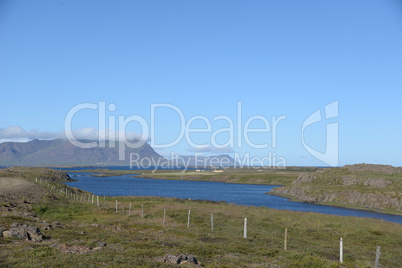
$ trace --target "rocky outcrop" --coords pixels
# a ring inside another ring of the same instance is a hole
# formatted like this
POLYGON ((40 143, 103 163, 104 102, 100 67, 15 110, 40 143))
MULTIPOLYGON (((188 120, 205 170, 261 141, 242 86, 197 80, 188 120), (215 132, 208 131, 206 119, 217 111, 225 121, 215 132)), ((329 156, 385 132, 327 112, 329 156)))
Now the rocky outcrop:
POLYGON ((196 259, 194 255, 188 255, 182 254, 178 255, 166 254, 164 257, 160 258, 158 258, 158 261, 166 263, 177 264, 186 264, 201 265, 201 263, 196 259))
POLYGON ((343 166, 350 172, 368 172, 386 174, 395 174, 402 173, 402 169, 400 168, 394 167, 390 165, 384 165, 366 164, 357 164, 353 165, 349 165, 343 166))
POLYGON ((315 178, 316 180, 316 176, 312 174, 308 173, 301 173, 298 178, 294 181, 293 182, 292 184, 296 185, 300 185, 306 183, 311 183, 315 178))
POLYGON ((342 168, 323 170, 319 172, 309 173, 301 173, 297 179, 293 181, 290 186, 274 188, 270 194, 293 198, 304 202, 313 203, 320 203, 332 205, 342 205, 374 209, 387 209, 402 210, 402 193, 398 190, 401 186, 399 177, 389 176, 398 173, 398 169, 391 166, 368 165, 355 165, 342 168), (351 169, 355 173, 349 173, 351 169), (382 172, 384 173, 372 174, 377 172, 382 172), (346 172, 345 168, 349 169, 346 172))
POLYGON ((277 195, 291 197, 309 203, 335 203, 339 204, 360 206, 366 208, 373 208, 384 209, 386 208, 400 210, 402 209, 402 197, 399 197, 397 193, 391 193, 386 195, 381 193, 365 193, 358 191, 327 191, 323 192, 319 190, 315 190, 310 187, 302 187, 293 186, 289 187, 282 187, 274 188, 270 193, 277 195))
POLYGON ((24 238, 28 240, 36 242, 41 241, 45 239, 45 237, 36 226, 28 225, 17 223, 13 223, 10 229, 6 231, 3 231, 3 237, 11 237, 24 238))

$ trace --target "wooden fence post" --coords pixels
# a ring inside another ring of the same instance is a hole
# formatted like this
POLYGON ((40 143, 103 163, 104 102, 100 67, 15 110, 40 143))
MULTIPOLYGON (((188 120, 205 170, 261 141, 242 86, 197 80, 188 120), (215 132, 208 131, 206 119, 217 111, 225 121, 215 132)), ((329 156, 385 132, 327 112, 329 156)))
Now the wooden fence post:
POLYGON ((340 259, 340 263, 343 263, 343 240, 344 239, 340 238, 340 254, 339 252, 340 259))
POLYGON ((190 226, 190 220, 191 210, 188 211, 188 215, 187 228, 191 227, 190 226))
POLYGON ((247 238, 247 218, 245 218, 244 221, 244 236, 243 236, 246 240, 247 238))
POLYGON ((381 253, 380 250, 381 252, 381 247, 379 246, 377 246, 376 255, 375 264, 375 268, 378 268, 379 266, 379 262, 381 253))
POLYGON ((214 216, 212 212, 211 214, 211 227, 212 233, 214 230, 214 216))
POLYGON ((116 198, 116 214, 118 211, 118 202, 116 198))
POLYGON ((128 215, 131 216, 131 212, 132 204, 130 201, 129 206, 129 211, 128 215))
POLYGON ((166 218, 166 208, 164 208, 163 222, 163 226, 165 226, 166 218))
POLYGON ((286 252, 287 248, 287 242, 288 230, 289 229, 285 228, 284 243, 284 249, 286 252))

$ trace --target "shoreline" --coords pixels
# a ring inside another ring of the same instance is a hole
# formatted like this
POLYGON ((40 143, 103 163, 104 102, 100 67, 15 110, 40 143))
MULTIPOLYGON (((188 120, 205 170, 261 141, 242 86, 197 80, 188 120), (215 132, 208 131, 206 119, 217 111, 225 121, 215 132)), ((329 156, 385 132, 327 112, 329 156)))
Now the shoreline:
MULTIPOLYGON (((363 211, 372 212, 372 213, 381 214, 385 215, 398 216, 402 217, 402 211, 400 214, 375 210, 368 208, 357 207, 345 205, 341 204, 333 205, 327 203, 315 202, 309 202, 298 199, 291 196, 278 194, 279 193, 277 193, 268 192, 264 194, 280 197, 285 198, 290 201, 295 202, 305 203, 313 205, 317 205, 333 207, 337 208, 348 209, 363 211)), ((281 186, 280 186, 278 187, 283 187, 281 186)))
MULTIPOLYGON (((281 195, 269 192, 265 192, 264 194, 280 197, 292 202, 303 203, 320 206, 351 210, 374 213, 379 215, 390 216, 402 217, 402 216, 394 213, 390 213, 361 208, 352 207, 336 205, 331 205, 323 203, 315 203, 305 202, 301 200, 298 200, 288 196, 281 196, 281 195)), ((134 174, 125 174, 117 176, 129 176, 135 178, 147 179, 158 180, 186 181, 211 182, 217 182, 230 184, 247 185, 258 185, 256 184, 236 183, 217 181, 196 180, 174 179, 170 178, 170 179, 159 178, 141 177, 142 173, 135 176, 131 176, 134 174)), ((380 219, 380 218, 366 216, 350 215, 340 215, 331 213, 327 213, 319 211, 307 211, 291 209, 279 209, 266 206, 262 205, 264 207, 280 211, 282 210, 297 211, 303 213, 314 213, 344 217, 359 217, 376 219, 380 219)), ((152 195, 141 196, 133 195, 123 195, 119 196, 111 195, 107 195, 107 197, 118 197, 122 198, 137 197, 144 197, 167 198, 176 198, 180 200, 186 200, 186 198, 176 197, 168 197, 152 195)), ((229 204, 231 204, 248 207, 257 207, 260 205, 250 205, 238 204, 221 200, 222 201, 217 201, 206 199, 191 199, 195 200, 207 202, 223 202, 229 204)), ((276 185, 260 184, 262 187, 263 185, 270 186, 274 186, 274 188, 281 187, 281 185, 276 185)), ((393 222, 398 224, 402 224, 402 223, 383 219, 382 220, 389 222, 393 222)), ((98 177, 95 175, 89 175, 92 177, 98 177)), ((113 177, 111 176, 101 176, 104 177, 113 177)), ((74 186, 68 185, 70 187, 74 186)))

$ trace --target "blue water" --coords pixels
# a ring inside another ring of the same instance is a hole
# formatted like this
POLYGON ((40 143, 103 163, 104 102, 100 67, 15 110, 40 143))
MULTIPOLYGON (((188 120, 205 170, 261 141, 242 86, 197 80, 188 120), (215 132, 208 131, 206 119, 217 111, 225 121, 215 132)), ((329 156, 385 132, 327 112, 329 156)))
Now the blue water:
POLYGON ((240 205, 255 206, 263 206, 275 209, 322 213, 333 215, 362 217, 382 219, 388 221, 402 224, 402 216, 390 215, 358 210, 341 208, 290 201, 285 198, 264 194, 279 186, 263 185, 234 184, 215 182, 185 181, 181 180, 165 180, 149 179, 127 176, 95 177, 89 176, 94 173, 70 173, 69 175, 74 179, 79 181, 67 183, 67 185, 91 192, 96 195, 115 196, 149 196, 172 197, 188 199, 188 198, 195 199, 215 201, 223 201, 240 205))

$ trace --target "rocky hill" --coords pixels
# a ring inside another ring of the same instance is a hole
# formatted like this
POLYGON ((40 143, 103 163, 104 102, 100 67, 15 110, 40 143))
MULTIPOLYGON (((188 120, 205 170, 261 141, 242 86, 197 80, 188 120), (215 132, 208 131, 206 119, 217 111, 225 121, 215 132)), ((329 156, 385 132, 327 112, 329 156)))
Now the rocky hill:
POLYGON ((119 160, 119 145, 112 147, 107 146, 104 148, 97 147, 91 148, 84 148, 76 147, 67 140, 57 139, 55 140, 34 140, 27 142, 6 142, 0 144, 0 165, 75 165, 97 165, 101 164, 106 165, 130 165, 130 154, 135 152, 137 161, 139 161, 145 158, 153 163, 157 163, 165 159, 157 153, 146 143, 142 146, 138 148, 134 148, 125 147, 125 161, 119 160))
POLYGON ((318 170, 317 172, 303 173, 289 186, 274 188, 271 193, 276 195, 288 197, 306 202, 369 209, 380 210, 386 209, 390 212, 402 215, 402 174, 400 168, 389 166, 362 164, 364 165, 352 165, 341 168, 329 168, 318 170))

